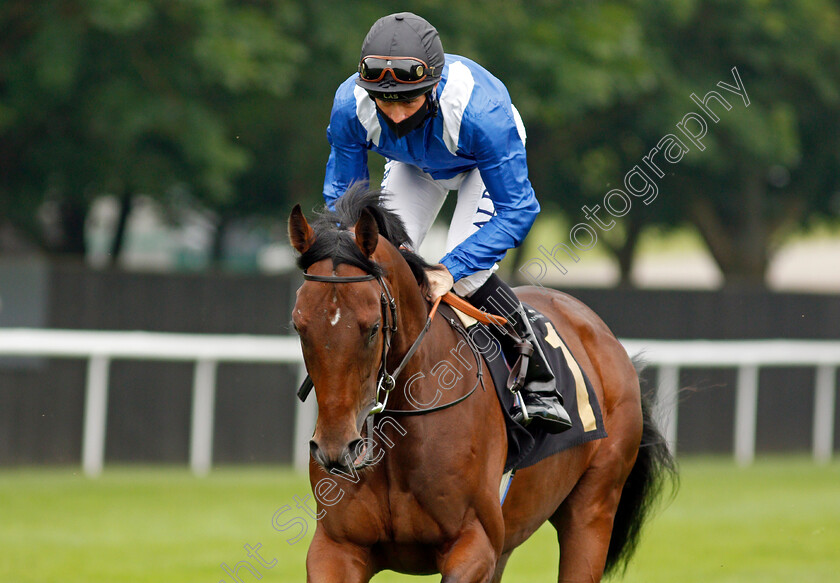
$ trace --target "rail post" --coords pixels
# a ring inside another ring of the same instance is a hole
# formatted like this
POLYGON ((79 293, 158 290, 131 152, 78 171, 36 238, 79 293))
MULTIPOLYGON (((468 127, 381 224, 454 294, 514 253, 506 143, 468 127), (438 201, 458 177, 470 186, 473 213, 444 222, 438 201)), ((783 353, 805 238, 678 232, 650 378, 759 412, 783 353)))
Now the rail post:
POLYGON ((83 436, 82 464, 84 473, 89 477, 95 477, 101 474, 104 462, 108 391, 109 365, 110 361, 108 357, 100 354, 93 354, 88 361, 83 436))
POLYGON ((194 475, 203 476, 209 472, 212 464, 212 455, 216 378, 217 364, 216 360, 202 359, 196 362, 194 373, 190 452, 190 465, 194 475))

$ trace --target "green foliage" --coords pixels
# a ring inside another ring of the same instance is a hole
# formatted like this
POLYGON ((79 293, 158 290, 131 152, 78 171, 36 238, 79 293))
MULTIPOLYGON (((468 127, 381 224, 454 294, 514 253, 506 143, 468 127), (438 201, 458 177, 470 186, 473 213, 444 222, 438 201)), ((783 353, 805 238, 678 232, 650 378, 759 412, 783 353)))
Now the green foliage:
MULTIPOLYGON (((578 81, 573 85, 586 88, 584 106, 563 117, 560 105, 526 119, 533 138, 529 144, 532 178, 543 200, 560 208, 576 223, 583 220, 580 206, 598 204, 611 188, 622 187, 623 178, 664 135, 677 132, 676 124, 688 113, 701 111, 689 97, 694 92, 701 100, 708 91, 722 92, 733 107, 729 112, 714 104, 721 121, 709 124, 703 152, 696 147, 661 180, 659 197, 647 207, 637 203, 623 222, 676 226, 687 222, 697 227, 728 280, 763 283, 763 274, 775 248, 791 230, 814 218, 836 216, 836 193, 840 187, 837 171, 840 129, 840 36, 840 10, 835 3, 818 0, 787 3, 712 0, 691 2, 621 4, 622 8, 611 12, 599 3, 603 21, 615 13, 610 30, 626 32, 592 39, 593 31, 585 29, 590 58, 584 65, 591 79, 614 79, 606 91, 578 81), (717 81, 733 84, 731 68, 737 67, 750 100, 749 108, 735 95, 719 89, 717 81)), ((557 87, 557 103, 576 104, 581 93, 557 87)), ((576 62, 563 56, 556 69, 578 75, 576 62)), ((635 245, 635 240, 624 240, 613 249, 618 252, 623 244, 635 245)), ((543 108, 550 102, 537 100, 543 108)))
MULTIPOLYGON (((285 96, 290 91, 305 48, 287 32, 295 25, 290 12, 270 4, 259 7, 224 1, 192 2, 96 0, 88 2, 55 0, 43 3, 13 3, 0 10, 0 30, 9 31, 0 70, 2 129, 0 151, 9 152, 0 184, 6 214, 23 223, 27 232, 38 233, 32 210, 41 200, 55 200, 62 209, 72 208, 83 216, 92 200, 105 192, 161 196, 177 184, 188 184, 199 198, 211 206, 231 202, 235 196, 234 181, 252 164, 252 154, 238 142, 229 119, 238 104, 253 95, 285 96), (23 199, 30 201, 27 215, 13 212, 23 199)), ((83 251, 83 242, 69 240, 66 232, 55 241, 42 241, 53 250, 83 251)))

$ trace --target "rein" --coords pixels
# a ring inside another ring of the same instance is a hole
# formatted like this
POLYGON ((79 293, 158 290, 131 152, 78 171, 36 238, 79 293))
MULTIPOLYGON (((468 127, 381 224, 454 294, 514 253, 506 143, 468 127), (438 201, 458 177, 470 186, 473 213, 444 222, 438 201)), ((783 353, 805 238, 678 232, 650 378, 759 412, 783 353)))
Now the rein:
MULTIPOLYGON (((303 272, 304 280, 326 283, 354 283, 377 280, 382 290, 380 295, 384 324, 382 328, 383 338, 383 347, 376 391, 372 402, 362 410, 357 421, 358 426, 366 419, 371 420, 374 415, 382 413, 393 415, 420 415, 450 408, 462 402, 474 393, 478 386, 483 384, 481 361, 465 331, 460 328, 454 320, 450 319, 449 323, 465 338, 472 349, 478 365, 477 382, 469 392, 452 402, 442 405, 423 409, 407 410, 386 409, 389 394, 396 385, 396 379, 419 348, 432 322, 442 298, 438 298, 434 303, 428 315, 424 326, 398 365, 390 374, 387 370, 387 358, 393 336, 398 331, 397 322, 396 302, 382 276, 371 274, 356 276, 325 276, 308 274, 303 272), (380 393, 384 391, 384 399, 380 400, 380 393)), ((314 386, 308 374, 297 393, 300 400, 304 402, 314 386)))
MULTIPOLYGON (((453 318, 447 318, 450 325, 455 331, 462 335, 473 353, 477 364, 476 382, 470 391, 457 399, 446 404, 424 409, 404 410, 385 409, 381 412, 394 416, 409 416, 420 415, 436 411, 447 409, 459 404, 471 396, 480 385, 485 391, 483 380, 483 375, 482 360, 476 349, 473 345, 466 330, 453 318)), ((430 314, 431 317, 442 298, 437 299, 430 314)), ((428 320, 426 326, 428 327, 430 320, 428 320)))

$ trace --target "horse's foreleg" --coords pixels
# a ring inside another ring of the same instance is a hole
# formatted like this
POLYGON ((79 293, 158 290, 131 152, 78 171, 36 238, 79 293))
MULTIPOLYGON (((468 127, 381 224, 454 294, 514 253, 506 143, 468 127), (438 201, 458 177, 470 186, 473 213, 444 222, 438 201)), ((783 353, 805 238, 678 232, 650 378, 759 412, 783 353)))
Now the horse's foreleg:
POLYGON ((371 559, 369 549, 348 543, 336 543, 319 529, 317 529, 309 548, 306 559, 307 583, 368 583, 373 575, 371 568, 371 559))
POLYGON ((494 574, 498 557, 498 553, 488 534, 480 522, 476 521, 463 530, 460 537, 443 552, 439 559, 439 569, 442 576, 442 583, 488 583, 494 574))
POLYGON ((500 583, 502 580, 503 574, 508 561, 513 551, 508 551, 500 556, 497 562, 494 575, 490 583, 500 583))

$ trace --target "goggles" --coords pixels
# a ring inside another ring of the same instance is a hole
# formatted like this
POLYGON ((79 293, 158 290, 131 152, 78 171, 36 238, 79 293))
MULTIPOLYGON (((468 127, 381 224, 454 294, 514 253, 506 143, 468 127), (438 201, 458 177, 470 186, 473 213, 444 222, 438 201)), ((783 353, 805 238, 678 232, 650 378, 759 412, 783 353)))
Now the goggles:
POLYGON ((434 76, 435 67, 428 67, 424 61, 413 57, 400 57, 366 56, 360 62, 358 71, 361 79, 368 82, 377 82, 383 79, 388 71, 397 82, 410 84, 422 82, 428 76, 434 76))

